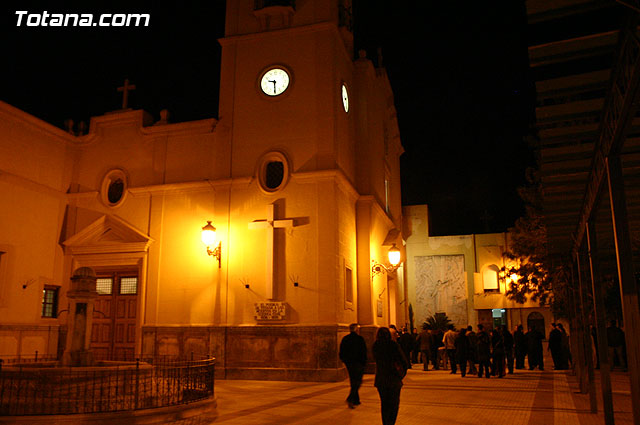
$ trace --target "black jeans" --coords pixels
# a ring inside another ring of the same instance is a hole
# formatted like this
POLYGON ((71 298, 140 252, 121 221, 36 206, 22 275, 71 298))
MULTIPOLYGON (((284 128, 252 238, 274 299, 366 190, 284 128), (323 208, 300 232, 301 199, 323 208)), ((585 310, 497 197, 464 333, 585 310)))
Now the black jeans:
POLYGON ((506 364, 508 371, 509 374, 512 374, 514 370, 514 359, 513 350, 507 350, 506 353, 506 364))
POLYGON ((360 404, 359 394, 358 392, 361 385, 364 372, 365 366, 359 363, 350 363, 345 365, 349 375, 351 389, 348 397, 347 398, 347 402, 353 403, 355 406, 360 404))
POLYGON ((490 362, 487 358, 487 360, 479 360, 478 376, 482 378, 483 370, 484 370, 486 378, 490 378, 490 362))
POLYGON ((456 373, 457 371, 456 358, 456 350, 454 349, 448 349, 446 350, 451 369, 452 373, 456 373))
POLYGON ((381 401, 381 405, 382 425, 395 425, 399 408, 401 386, 393 386, 389 387, 377 388, 381 401))
POLYGON ((430 357, 430 352, 428 351, 421 351, 422 355, 423 365, 423 370, 428 370, 429 359, 430 357))

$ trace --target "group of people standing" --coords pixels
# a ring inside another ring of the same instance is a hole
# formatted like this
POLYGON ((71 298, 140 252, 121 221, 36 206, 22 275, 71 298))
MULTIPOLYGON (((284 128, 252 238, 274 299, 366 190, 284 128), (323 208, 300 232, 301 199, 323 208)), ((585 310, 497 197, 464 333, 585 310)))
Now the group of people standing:
MULTIPOLYGON (((493 376, 504 377, 506 373, 512 374, 514 369, 524 369, 526 356, 530 370, 537 368, 544 370, 542 341, 545 335, 533 326, 524 334, 522 325, 518 326, 513 334, 503 325, 491 330, 485 330, 483 325, 479 324, 475 333, 472 326, 456 331, 453 325, 449 325, 447 331, 431 329, 425 324, 421 333, 404 331, 400 332, 394 326, 378 328, 372 351, 376 364, 376 372, 374 384, 380 396, 383 425, 393 425, 397 419, 402 381, 412 363, 422 362, 424 371, 429 370, 429 362, 436 371, 450 363, 452 375, 459 369, 463 378, 468 374, 489 378, 493 376)), ((344 362, 348 372, 351 386, 349 395, 346 400, 349 408, 355 408, 360 402, 358 391, 362 383, 362 379, 367 363, 367 348, 364 338, 358 334, 358 324, 351 324, 349 334, 342 339, 339 351, 339 358, 344 362)), ((567 368, 571 358, 568 349, 568 341, 562 325, 554 324, 549 339, 549 346, 556 369, 567 368)))
POLYGON ((571 361, 571 354, 569 346, 569 339, 566 331, 561 323, 552 323, 552 328, 549 334, 548 343, 548 349, 551 353, 555 370, 565 370, 569 368, 569 364, 571 361))
POLYGON ((525 369, 525 357, 528 357, 529 369, 538 368, 544 370, 542 342, 544 335, 533 327, 525 334, 522 325, 518 326, 513 334, 503 325, 487 331, 482 324, 478 324, 476 333, 471 325, 458 331, 454 329, 453 325, 449 325, 446 332, 431 329, 425 324, 422 331, 416 338, 415 348, 419 353, 425 371, 429 370, 429 362, 435 371, 450 364, 451 374, 456 374, 459 368, 462 377, 470 374, 487 377, 494 376, 502 377, 507 373, 513 373, 514 369, 525 369))

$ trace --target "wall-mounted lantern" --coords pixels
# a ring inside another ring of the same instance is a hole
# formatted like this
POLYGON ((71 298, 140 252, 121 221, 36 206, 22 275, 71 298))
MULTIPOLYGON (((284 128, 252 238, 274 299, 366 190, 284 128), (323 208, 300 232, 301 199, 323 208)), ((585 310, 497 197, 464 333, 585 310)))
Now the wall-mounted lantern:
POLYGON ((393 272, 397 270, 401 263, 401 252, 394 243, 388 252, 389 267, 379 263, 372 259, 372 272, 373 276, 374 276, 385 271, 388 273, 393 272))
POLYGON ((221 242, 218 242, 217 246, 213 249, 210 248, 215 245, 216 239, 216 229, 211 223, 211 221, 207 221, 207 224, 202 228, 202 232, 201 236, 202 242, 206 245, 207 253, 208 255, 213 256, 217 259, 219 264, 219 268, 221 268, 221 242))

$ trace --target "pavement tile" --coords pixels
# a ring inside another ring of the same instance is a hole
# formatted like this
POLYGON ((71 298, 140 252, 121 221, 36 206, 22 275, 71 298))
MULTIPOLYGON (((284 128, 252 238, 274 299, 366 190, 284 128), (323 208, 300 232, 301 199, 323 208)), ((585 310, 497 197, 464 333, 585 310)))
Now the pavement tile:
MULTIPOLYGON (((588 394, 577 394, 578 387, 575 377, 567 371, 539 371, 519 370, 502 378, 493 377, 489 379, 470 376, 451 375, 448 371, 425 371, 414 369, 409 371, 402 390, 397 425, 458 424, 499 425, 503 424, 578 425, 603 424, 600 400, 600 414, 590 414, 588 394)), ((373 375, 366 375, 360 393, 362 404, 355 409, 348 409, 345 400, 349 390, 348 381, 333 383, 221 380, 215 383, 218 406, 218 416, 214 423, 229 425, 277 425, 292 424, 369 425, 381 423, 379 397, 373 385, 373 375)), ((628 374, 612 374, 616 425, 632 425, 628 374)))

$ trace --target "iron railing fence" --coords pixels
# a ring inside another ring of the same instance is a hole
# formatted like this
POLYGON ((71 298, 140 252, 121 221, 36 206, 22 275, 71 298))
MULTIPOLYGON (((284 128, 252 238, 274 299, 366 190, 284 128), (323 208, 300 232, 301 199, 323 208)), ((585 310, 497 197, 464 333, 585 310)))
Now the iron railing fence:
POLYGON ((12 356, 0 355, 0 367, 15 364, 22 364, 24 365, 36 363, 52 362, 56 362, 58 359, 56 355, 40 355, 37 350, 34 355, 20 355, 12 356))
POLYGON ((12 416, 25 415, 57 415, 99 413, 154 408, 190 403, 214 396, 214 384, 215 358, 206 358, 199 360, 180 360, 168 356, 162 357, 146 358, 131 364, 115 363, 109 366, 72 368, 64 367, 38 367, 34 364, 5 364, 0 371, 0 415, 12 416))

